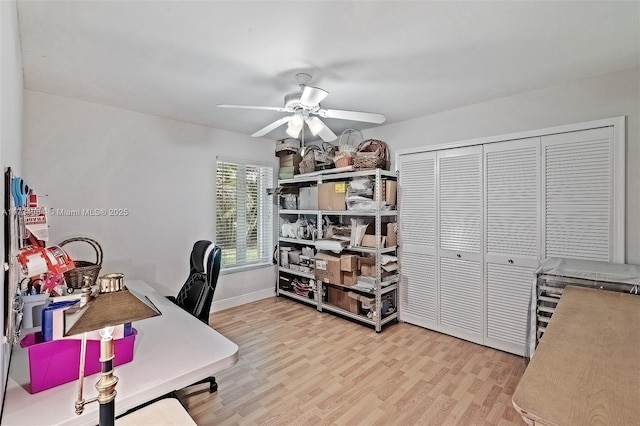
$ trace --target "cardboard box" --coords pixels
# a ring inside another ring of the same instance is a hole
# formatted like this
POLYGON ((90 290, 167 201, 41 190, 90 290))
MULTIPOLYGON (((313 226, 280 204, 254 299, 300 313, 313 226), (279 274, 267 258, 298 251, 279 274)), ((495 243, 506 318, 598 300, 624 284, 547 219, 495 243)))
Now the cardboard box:
POLYGON ((328 298, 328 303, 335 306, 350 312, 358 314, 360 302, 353 298, 348 296, 349 292, 341 288, 329 287, 327 288, 328 298))
POLYGON ((287 155, 280 156, 280 158, 279 163, 280 167, 294 167, 294 169, 297 173, 299 165, 302 159, 300 155, 296 154, 289 154, 287 155))
POLYGON ((365 265, 375 265, 376 260, 375 257, 359 256, 358 259, 358 267, 360 271, 364 264, 365 265))
POLYGON ((341 258, 341 269, 342 271, 351 272, 355 271, 357 272, 358 267, 357 256, 355 255, 341 255, 340 260, 341 258))
POLYGON ((386 247, 392 247, 397 245, 397 223, 393 222, 395 223, 388 223, 386 229, 386 247))
MULTIPOLYGON (((397 186, 397 182, 394 180, 386 179, 382 179, 381 184, 381 198, 386 204, 391 206, 395 206, 396 202, 397 186)), ((373 197, 377 200, 379 198, 373 197)))
POLYGON ((299 193, 298 204, 300 210, 318 210, 318 203, 319 199, 318 194, 318 189, 317 185, 312 187, 303 187, 299 189, 299 193))
POLYGON ((385 185, 385 198, 384 198, 387 205, 394 206, 396 205, 397 183, 396 181, 390 180, 386 180, 385 185))
POLYGON ((323 183, 318 185, 318 210, 337 211, 342 211, 346 210, 346 205, 345 200, 347 184, 346 182, 332 182, 328 183, 323 183))
POLYGON ((375 302, 375 298, 374 297, 370 297, 359 294, 352 291, 350 291, 346 294, 350 297, 368 305, 370 305, 374 303, 375 302))
POLYGON ((293 166, 281 166, 279 169, 278 175, 279 179, 291 179, 296 173, 296 168, 293 166))
POLYGON ((315 257, 315 278, 320 281, 327 283, 342 284, 342 276, 340 268, 340 257, 333 256, 325 253, 318 253, 315 257))
MULTIPOLYGON (((366 247, 376 247, 376 237, 375 235, 365 234, 361 242, 361 246, 366 247)), ((384 249, 386 241, 386 236, 380 236, 380 247, 384 249)))
MULTIPOLYGON (((360 271, 362 276, 372 277, 376 277, 376 266, 374 263, 373 265, 369 264, 363 264, 360 271)), ((392 272, 388 272, 382 269, 381 270, 381 278, 384 278, 392 274, 390 273, 392 272)))
POLYGON ((353 271, 341 271, 342 277, 342 285, 349 286, 351 286, 357 284, 358 273, 357 269, 353 271))
POLYGON ((386 272, 390 272, 388 273, 394 272, 398 270, 398 266, 397 262, 390 262, 386 264, 381 266, 381 268, 386 272))
POLYGON ((376 277, 376 266, 374 263, 373 265, 369 264, 363 264, 360 269, 361 275, 371 277, 376 277))

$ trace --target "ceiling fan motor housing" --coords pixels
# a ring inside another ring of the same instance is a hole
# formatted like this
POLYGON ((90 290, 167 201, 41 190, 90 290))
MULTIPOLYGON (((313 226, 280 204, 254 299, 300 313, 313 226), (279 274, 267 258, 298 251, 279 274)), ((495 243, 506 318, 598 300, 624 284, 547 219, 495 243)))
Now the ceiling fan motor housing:
POLYGON ((302 91, 298 92, 292 93, 285 95, 284 100, 284 102, 285 108, 289 109, 293 111, 294 111, 302 107, 301 103, 300 105, 300 100, 302 95, 302 91))

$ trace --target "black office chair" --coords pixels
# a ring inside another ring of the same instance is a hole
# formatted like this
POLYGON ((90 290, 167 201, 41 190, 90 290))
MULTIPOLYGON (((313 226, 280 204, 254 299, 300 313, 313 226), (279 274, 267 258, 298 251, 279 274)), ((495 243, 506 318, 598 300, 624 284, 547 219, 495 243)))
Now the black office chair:
MULTIPOLYGON (((167 296, 167 298, 203 322, 208 325, 208 321, 210 309, 219 274, 221 263, 221 249, 210 241, 200 240, 195 243, 192 250, 190 260, 190 270, 188 278, 176 297, 171 296, 167 296)), ((193 385, 209 383, 209 393, 216 392, 218 387, 214 377, 212 376, 194 383, 193 385)))

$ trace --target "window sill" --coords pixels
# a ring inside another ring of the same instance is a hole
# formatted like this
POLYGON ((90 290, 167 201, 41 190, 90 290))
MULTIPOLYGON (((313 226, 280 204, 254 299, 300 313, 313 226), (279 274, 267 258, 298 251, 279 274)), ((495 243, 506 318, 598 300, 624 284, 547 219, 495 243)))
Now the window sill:
POLYGON ((244 265, 242 266, 225 268, 220 270, 220 275, 234 274, 236 273, 249 271, 250 270, 266 268, 276 266, 272 263, 261 263, 259 264, 244 265))

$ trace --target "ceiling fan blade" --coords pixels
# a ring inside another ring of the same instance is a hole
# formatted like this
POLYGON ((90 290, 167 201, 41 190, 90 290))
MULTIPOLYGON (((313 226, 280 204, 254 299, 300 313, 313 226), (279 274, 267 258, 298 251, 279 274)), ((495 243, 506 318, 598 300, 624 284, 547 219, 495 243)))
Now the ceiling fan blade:
POLYGON ((225 108, 248 109, 266 110, 282 112, 289 112, 286 108, 282 107, 257 106, 241 105, 218 104, 217 107, 225 108))
POLYGON ((325 142, 329 142, 333 141, 337 139, 337 137, 329 128, 325 126, 319 133, 319 135, 325 142))
POLYGON ((261 129, 251 135, 253 137, 259 137, 263 136, 272 131, 278 127, 288 122, 291 118, 290 116, 286 116, 286 117, 281 118, 261 129))
POLYGON ((300 103, 305 106, 310 107, 317 107, 322 100, 324 100, 329 93, 322 89, 314 87, 309 86, 305 86, 300 99, 300 103))
POLYGON ((307 124, 313 135, 319 135, 323 141, 328 142, 336 140, 337 136, 317 117, 312 117, 305 120, 307 124))
POLYGON ((342 119, 380 124, 384 122, 387 118, 382 114, 371 113, 365 112, 360 112, 343 110, 327 109, 319 109, 316 114, 317 114, 324 118, 331 118, 342 119))

